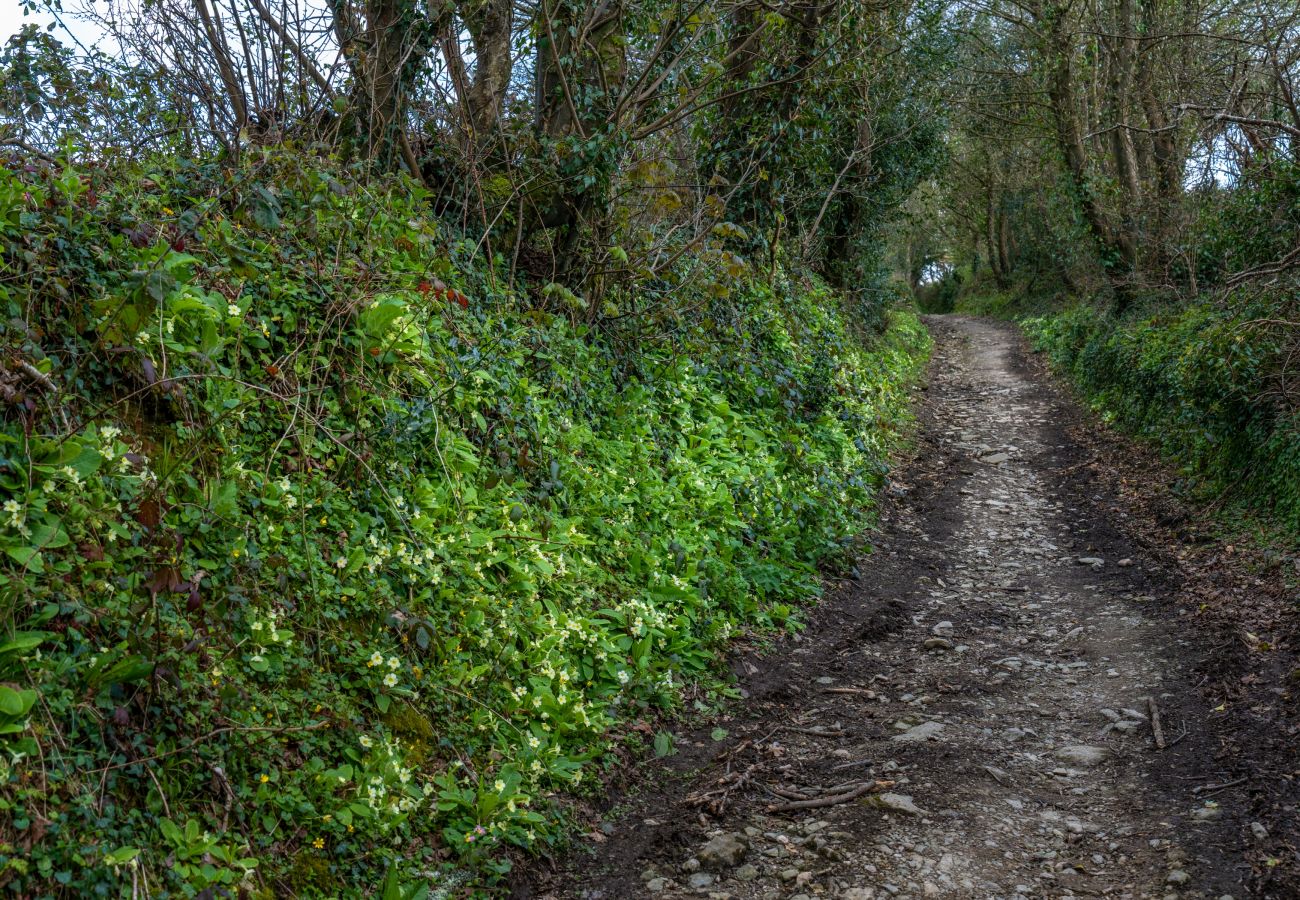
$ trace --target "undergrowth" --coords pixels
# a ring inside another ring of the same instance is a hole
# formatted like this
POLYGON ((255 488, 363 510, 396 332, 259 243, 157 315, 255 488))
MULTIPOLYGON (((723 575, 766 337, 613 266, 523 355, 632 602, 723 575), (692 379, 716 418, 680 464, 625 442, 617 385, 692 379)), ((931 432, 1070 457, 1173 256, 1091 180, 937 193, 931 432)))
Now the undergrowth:
MULTIPOLYGON (((0 884, 21 896, 280 896, 409 895, 405 884, 453 888, 505 870, 515 849, 546 846, 565 831, 556 798, 598 780, 612 734, 679 703, 685 685, 717 685, 714 662, 733 634, 786 626, 817 587, 818 566, 844 558, 865 522, 929 340, 911 312, 892 311, 884 335, 867 335, 857 314, 814 279, 737 271, 715 284, 660 279, 659 339, 627 347, 614 297, 597 326, 572 313, 584 302, 555 285, 540 305, 501 287, 507 265, 427 216, 422 191, 403 179, 374 183, 270 155, 233 172, 175 163, 165 170, 58 166, 0 172, 3 329, 3 633, 0 648, 0 884)), ((684 269, 725 253, 721 240, 682 261, 684 269)))
POLYGON ((1020 320, 1032 343, 1081 389, 1104 419, 1154 444, 1177 467, 1184 488, 1216 509, 1258 512, 1288 533, 1293 544, 1300 534, 1300 397, 1295 393, 1295 373, 1288 368, 1295 356, 1297 328, 1288 313, 1300 296, 1293 287, 1250 292, 1241 291, 1219 302, 1209 300, 1159 307, 1121 318, 1108 317, 1089 304, 1077 304, 1058 313, 1020 320))

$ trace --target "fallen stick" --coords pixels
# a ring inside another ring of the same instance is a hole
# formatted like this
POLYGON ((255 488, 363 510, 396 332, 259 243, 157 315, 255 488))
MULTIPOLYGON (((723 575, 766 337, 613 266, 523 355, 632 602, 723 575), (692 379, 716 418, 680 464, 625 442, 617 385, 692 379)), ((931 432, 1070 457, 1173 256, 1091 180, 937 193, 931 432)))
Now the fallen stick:
POLYGON ((872 698, 876 697, 876 692, 865 688, 849 687, 833 687, 824 689, 823 693, 832 694, 858 694, 867 695, 872 698))
POLYGON ((1153 735, 1157 748, 1162 750, 1166 748, 1166 742, 1161 723, 1159 708, 1153 695, 1148 698, 1148 705, 1153 735))
POLYGON ((791 726, 787 725, 782 727, 783 730, 806 735, 820 737, 838 737, 843 736, 845 732, 842 730, 826 730, 816 727, 805 727, 791 726))
POLYGON ((1244 783, 1249 779, 1246 777, 1242 777, 1231 781, 1215 785, 1205 785, 1199 786, 1193 789, 1192 793, 1198 795, 1202 793, 1210 794, 1236 786, 1244 783))
POLYGON ((777 797, 787 800, 799 802, 809 800, 808 794, 778 786, 765 785, 764 788, 777 797))
POLYGON ((775 814, 800 811, 837 805, 852 801, 873 791, 890 786, 893 782, 871 782, 861 784, 856 788, 841 794, 822 797, 808 800, 770 806, 766 808, 765 813, 775 814))

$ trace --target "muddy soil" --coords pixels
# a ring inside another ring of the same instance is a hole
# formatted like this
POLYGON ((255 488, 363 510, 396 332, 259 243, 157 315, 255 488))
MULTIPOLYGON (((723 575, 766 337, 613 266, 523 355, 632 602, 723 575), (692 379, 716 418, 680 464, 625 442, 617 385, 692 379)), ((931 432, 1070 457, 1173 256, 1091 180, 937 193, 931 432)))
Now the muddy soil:
POLYGON ((1266 686, 1224 702, 1217 675, 1249 672, 1250 641, 1203 620, 1177 552, 1161 548, 1140 510, 1083 471, 1099 455, 1076 434, 1084 416, 1028 359, 1013 329, 980 320, 946 317, 929 321, 938 345, 922 404, 918 454, 897 473, 873 551, 812 615, 808 628, 768 653, 735 660, 744 698, 725 716, 679 736, 677 756, 645 763, 593 824, 592 837, 549 873, 533 872, 516 893, 559 898, 838 898, 1295 897, 1295 719, 1286 688, 1266 686))

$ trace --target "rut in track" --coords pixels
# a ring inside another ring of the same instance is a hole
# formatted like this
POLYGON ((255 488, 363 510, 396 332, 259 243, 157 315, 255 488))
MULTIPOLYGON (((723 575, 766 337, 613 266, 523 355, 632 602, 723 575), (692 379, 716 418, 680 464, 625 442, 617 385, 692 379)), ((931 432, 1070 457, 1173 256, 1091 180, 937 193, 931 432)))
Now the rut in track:
POLYGON ((709 739, 709 726, 680 740, 681 751, 653 782, 608 813, 605 834, 539 893, 565 897, 868 898, 903 897, 1246 897, 1247 872, 1241 852, 1264 831, 1238 808, 1239 792, 1202 723, 1212 713, 1194 688, 1206 656, 1182 624, 1172 577, 1126 541, 1121 508, 1081 490, 1069 476, 1082 454, 1060 424, 1060 396, 1026 372, 1012 330, 976 319, 932 320, 938 348, 923 406, 920 458, 901 473, 894 502, 855 583, 833 593, 802 635, 769 654, 736 662, 746 695, 720 743, 709 739), (870 789, 856 799, 803 810, 771 807, 849 795, 870 789), (1159 715, 1164 748, 1159 747, 1152 712, 1159 715))

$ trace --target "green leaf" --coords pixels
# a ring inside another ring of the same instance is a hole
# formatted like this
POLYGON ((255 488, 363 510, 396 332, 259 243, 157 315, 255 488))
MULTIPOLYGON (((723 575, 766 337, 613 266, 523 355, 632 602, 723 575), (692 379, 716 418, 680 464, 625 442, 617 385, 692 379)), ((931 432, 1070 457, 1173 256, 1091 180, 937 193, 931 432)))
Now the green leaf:
POLYGON ((674 740, 672 734, 666 731, 660 731, 655 735, 654 742, 654 747, 655 755, 660 758, 675 754, 674 740))
POLYGON ((36 547, 25 545, 9 546, 5 548, 6 553, 20 565, 33 571, 39 573, 44 571, 43 562, 36 547))
POLYGON ((382 900, 403 900, 400 880, 396 866, 390 863, 382 889, 381 896, 382 900))
POLYGON ((118 866, 126 864, 137 857, 141 851, 139 848, 131 847, 121 847, 105 854, 103 861, 106 865, 113 866, 118 866))
POLYGON ((175 846, 182 846, 185 842, 184 837, 179 827, 170 819, 162 819, 159 823, 160 830, 165 838, 175 846))
POLYGON ((0 713, 11 718, 17 718, 26 715, 37 699, 37 692, 32 690, 17 690, 0 684, 0 713))

